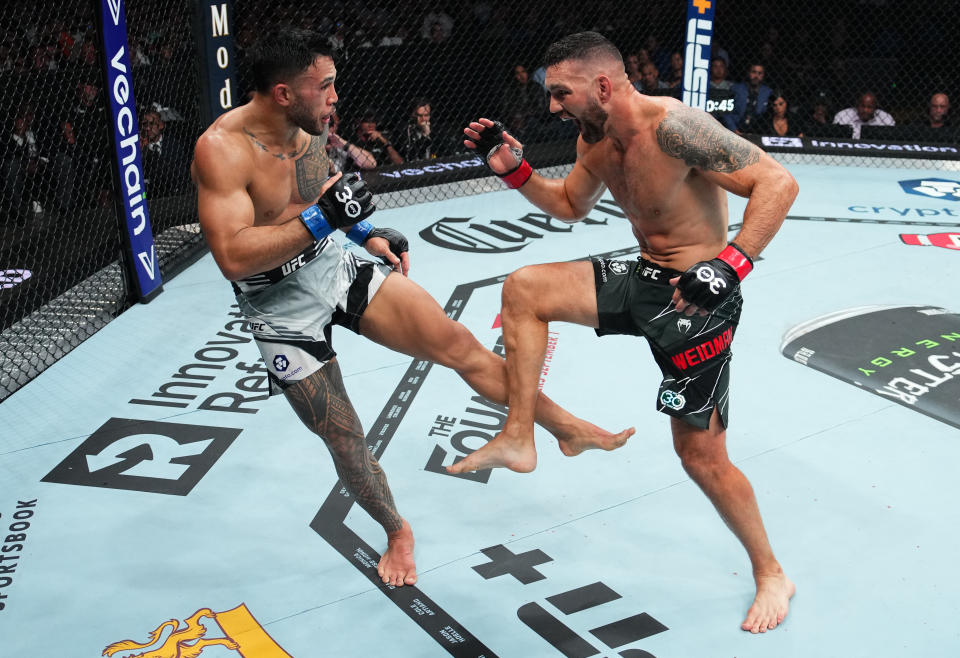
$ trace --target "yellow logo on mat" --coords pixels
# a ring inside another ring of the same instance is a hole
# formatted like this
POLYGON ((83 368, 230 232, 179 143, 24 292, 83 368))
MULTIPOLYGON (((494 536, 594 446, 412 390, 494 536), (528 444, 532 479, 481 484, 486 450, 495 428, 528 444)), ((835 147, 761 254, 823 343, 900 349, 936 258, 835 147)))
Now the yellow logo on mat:
POLYGON ((101 654, 108 657, 120 652, 146 650, 127 658, 198 658, 206 647, 214 645, 224 646, 239 653, 245 658, 293 658, 273 640, 252 615, 242 602, 237 608, 222 612, 214 612, 208 608, 202 608, 184 620, 184 628, 180 627, 179 619, 170 619, 149 633, 149 642, 141 643, 131 640, 124 640, 108 645, 101 654), (200 617, 212 618, 219 626, 225 637, 206 638, 207 627, 200 623, 200 617), (155 647, 168 627, 171 632, 159 646, 155 647))

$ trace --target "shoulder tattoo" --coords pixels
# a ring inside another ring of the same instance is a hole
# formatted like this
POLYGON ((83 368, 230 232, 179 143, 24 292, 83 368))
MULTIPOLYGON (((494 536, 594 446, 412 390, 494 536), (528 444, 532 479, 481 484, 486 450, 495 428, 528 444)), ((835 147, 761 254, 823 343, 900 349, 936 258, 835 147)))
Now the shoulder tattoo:
POLYGON ((296 160, 296 173, 298 190, 302 199, 313 199, 319 196, 321 187, 331 174, 331 164, 325 150, 326 134, 319 136, 312 136, 306 149, 302 156, 296 160))
POLYGON ((690 108, 670 110, 657 127, 656 134, 660 149, 669 156, 683 160, 687 165, 705 170, 727 173, 735 172, 759 161, 761 153, 759 148, 731 132, 706 113, 690 108))

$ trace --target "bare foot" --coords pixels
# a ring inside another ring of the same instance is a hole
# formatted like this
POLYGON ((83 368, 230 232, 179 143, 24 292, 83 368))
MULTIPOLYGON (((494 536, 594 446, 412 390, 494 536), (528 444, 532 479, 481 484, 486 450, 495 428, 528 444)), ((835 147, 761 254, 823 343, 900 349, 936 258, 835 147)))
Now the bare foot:
POLYGON ((415 584, 417 580, 416 569, 413 556, 414 540, 412 529, 404 518, 401 529, 388 534, 388 547, 377 566, 378 573, 384 584, 398 586, 415 584))
POLYGON ((756 577, 757 591, 755 599, 740 627, 752 633, 763 633, 774 628, 783 621, 787 614, 789 606, 789 600, 794 594, 796 589, 794 583, 787 578, 782 572, 773 575, 756 577))
POLYGON ((468 455, 463 459, 446 468, 448 472, 455 474, 497 467, 504 467, 517 472, 530 472, 535 469, 537 461, 536 449, 531 427, 531 434, 513 435, 508 435, 506 430, 501 432, 484 446, 468 455))
POLYGON ((568 432, 554 432, 559 444, 560 450, 567 456, 575 456, 586 450, 593 449, 600 449, 610 451, 622 447, 629 438, 635 433, 635 429, 631 427, 616 434, 611 433, 583 420, 580 425, 568 432))

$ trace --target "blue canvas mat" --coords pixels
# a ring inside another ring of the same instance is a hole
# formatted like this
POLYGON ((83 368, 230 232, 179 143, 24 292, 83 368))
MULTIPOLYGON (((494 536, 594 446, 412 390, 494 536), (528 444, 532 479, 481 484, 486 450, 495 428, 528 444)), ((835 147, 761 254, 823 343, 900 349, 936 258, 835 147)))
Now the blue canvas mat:
MULTIPOLYGON (((912 170, 794 166, 802 191, 787 221, 743 286, 746 304, 734 347, 729 453, 753 484, 775 553, 799 589, 784 626, 759 637, 738 629, 755 592, 746 555, 673 454, 667 418, 654 410, 659 373, 646 345, 629 337, 596 338, 592 329, 552 324, 542 390, 573 412, 612 430, 634 425, 638 433, 619 451, 565 458, 549 435, 538 428, 539 466, 530 474, 496 471, 455 478, 441 468, 496 434, 505 410, 478 398, 453 372, 384 349, 343 330, 333 335, 347 387, 403 514, 414 527, 419 581, 415 587, 385 588, 372 576, 385 543, 382 530, 343 493, 322 442, 303 427, 282 398, 268 399, 258 353, 237 314, 229 287, 208 255, 171 281, 155 301, 131 309, 0 405, 0 656, 157 656, 189 651, 207 658, 422 656, 778 656, 952 656, 960 653, 957 545, 960 445, 956 427, 780 353, 785 335, 813 320, 856 307, 931 307, 960 312, 954 279, 960 256, 949 235, 960 233, 957 175, 912 170)), ((628 224, 608 197, 577 226, 551 221, 511 191, 377 212, 377 224, 397 227, 410 238, 414 278, 490 349, 500 350, 499 297, 504 275, 525 264, 607 254, 628 259, 637 254, 628 224)), ((849 349, 868 346, 866 362, 890 357, 867 335, 883 323, 867 323, 849 349)), ((958 404, 960 377, 950 377, 937 389, 958 404)), ((746 202, 731 196, 731 221, 738 222, 746 202)), ((904 336, 934 339, 912 323, 904 336)), ((906 345, 881 343, 886 353, 906 345)))

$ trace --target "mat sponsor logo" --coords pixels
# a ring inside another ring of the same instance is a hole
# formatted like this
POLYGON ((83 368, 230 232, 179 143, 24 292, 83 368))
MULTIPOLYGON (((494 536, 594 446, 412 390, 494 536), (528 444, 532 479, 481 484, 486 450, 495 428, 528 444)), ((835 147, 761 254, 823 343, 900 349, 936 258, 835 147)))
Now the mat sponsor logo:
POLYGON ((254 617, 244 603, 235 608, 222 612, 215 612, 209 608, 201 608, 181 622, 175 618, 167 620, 148 633, 144 642, 128 639, 117 641, 104 648, 101 655, 109 657, 120 654, 133 658, 185 657, 199 657, 209 647, 221 647, 210 654, 223 655, 224 650, 237 653, 245 658, 292 658, 264 629, 254 617), (220 633, 216 637, 208 636, 209 627, 199 621, 203 618, 211 619, 218 626, 220 633), (129 655, 129 651, 137 651, 136 655, 129 655))
POLYGON ((47 482, 185 496, 213 466, 240 433, 240 429, 121 418, 111 418, 93 433, 48 474, 41 480, 47 482))
POLYGON ((856 368, 865 377, 872 377, 881 370, 893 366, 893 370, 902 371, 902 367, 895 366, 901 359, 911 359, 910 367, 907 372, 889 379, 885 384, 874 388, 874 392, 881 395, 894 398, 908 405, 915 405, 921 397, 940 386, 960 376, 960 351, 953 349, 960 338, 960 331, 941 335, 934 339, 926 338, 916 341, 909 347, 903 346, 891 350, 886 354, 871 359, 867 365, 856 368))
MULTIPOLYGON (((542 213, 529 213, 521 217, 509 220, 492 220, 486 223, 473 222, 471 218, 455 218, 445 217, 424 229, 419 234, 426 242, 442 248, 464 252, 493 254, 519 251, 529 244, 550 234, 572 233, 575 224, 569 224, 542 213)), ((602 199, 593 210, 620 218, 626 217, 614 201, 602 199)), ((608 219, 595 219, 587 217, 576 224, 589 225, 607 225, 608 219)))
MULTIPOLYGON (((243 347, 252 342, 251 338, 243 334, 251 332, 251 325, 240 311, 232 311, 228 315, 236 319, 228 321, 220 332, 194 353, 192 361, 183 365, 162 384, 148 398, 134 398, 129 400, 129 404, 181 408, 188 408, 196 401, 196 409, 221 412, 252 414, 259 412, 259 405, 269 399, 267 366, 257 352, 256 348, 251 346, 256 358, 248 357, 243 347), (218 380, 218 373, 227 376, 230 389, 201 396, 197 391, 206 389, 218 380), (243 374, 238 379, 236 370, 243 374)), ((263 325, 264 329, 271 330, 270 336, 284 337, 287 333, 275 332, 263 325)), ((235 310, 238 305, 234 304, 230 307, 235 310)))
POLYGON ((921 179, 900 180, 899 183, 904 192, 909 194, 929 197, 941 200, 954 201, 960 201, 960 181, 941 178, 925 178, 921 179))
MULTIPOLYGON (((2 521, 8 534, 2 535, 2 545, 0 545, 0 611, 6 609, 8 596, 8 588, 14 583, 14 575, 20 564, 21 553, 25 548, 27 537, 26 531, 30 528, 31 522, 27 520, 33 517, 36 509, 37 499, 25 501, 17 500, 15 511, 6 519, 2 521)), ((4 515, 0 514, 0 519, 4 515)))
POLYGON ((850 311, 812 320, 791 330, 781 346, 782 354, 808 366, 960 429, 960 407, 957 403, 960 396, 960 315, 943 308, 927 306, 898 306, 858 312, 850 311))
POLYGON ((935 246, 955 250, 960 250, 960 233, 938 233, 936 234, 900 234, 901 241, 905 244, 915 246, 935 246))
MULTIPOLYGON (((517 610, 517 617, 528 627, 565 656, 594 656, 601 653, 592 643, 597 639, 608 648, 615 650, 670 629, 646 612, 639 613, 592 628, 588 627, 610 612, 609 607, 597 614, 569 616, 591 609, 615 603, 623 597, 603 582, 598 581, 544 597, 551 609, 562 613, 567 623, 536 601, 524 603, 517 610), (566 624, 571 622, 581 628, 581 632, 566 624)), ((486 580, 509 576, 515 579, 524 586, 542 581, 548 577, 536 568, 554 560, 540 548, 516 553, 501 544, 480 550, 490 561, 471 568, 486 580)), ((627 658, 655 658, 651 653, 638 649, 628 649, 618 654, 627 658)))

